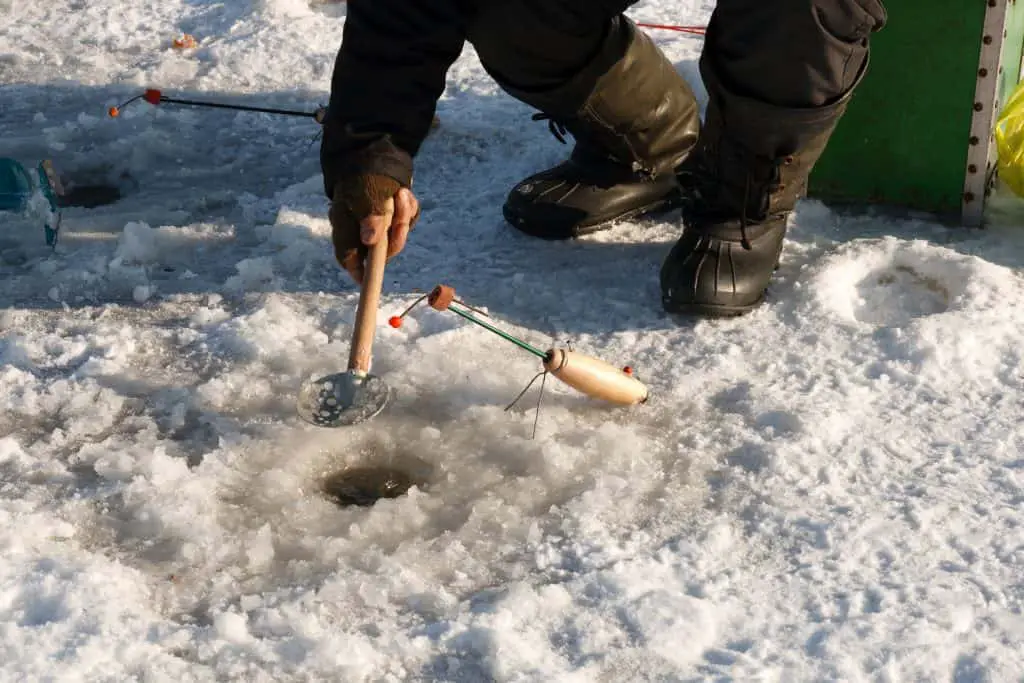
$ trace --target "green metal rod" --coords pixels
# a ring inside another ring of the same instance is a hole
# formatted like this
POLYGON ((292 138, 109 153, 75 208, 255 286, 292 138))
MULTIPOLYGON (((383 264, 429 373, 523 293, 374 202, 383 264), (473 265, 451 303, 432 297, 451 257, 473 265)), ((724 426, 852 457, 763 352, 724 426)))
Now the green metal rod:
POLYGON ((535 355, 543 359, 548 358, 546 353, 519 339, 477 318, 471 314, 453 305, 449 305, 449 310, 464 318, 485 328, 506 340, 535 355))

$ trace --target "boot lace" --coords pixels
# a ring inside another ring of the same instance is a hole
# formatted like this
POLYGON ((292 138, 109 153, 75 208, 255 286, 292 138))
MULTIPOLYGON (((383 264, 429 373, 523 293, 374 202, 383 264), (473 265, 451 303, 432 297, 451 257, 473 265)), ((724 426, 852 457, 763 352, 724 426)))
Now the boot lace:
POLYGON ((545 113, 536 113, 530 118, 535 121, 547 121, 549 130, 556 139, 563 144, 568 144, 566 140, 565 135, 569 132, 565 125, 560 121, 552 116, 545 113))
POLYGON ((743 199, 739 225, 741 238, 741 246, 746 250, 752 250, 752 245, 749 240, 747 234, 748 219, 747 215, 751 184, 751 173, 745 174, 743 199))
MULTIPOLYGON (((705 156, 713 156, 713 152, 705 150, 706 154, 702 155, 697 150, 686 165, 676 173, 684 192, 682 214, 687 223, 699 225, 703 222, 713 223, 728 215, 729 210, 719 204, 723 202, 721 182, 705 156)), ((780 170, 784 159, 774 159, 750 157, 743 163, 747 170, 743 175, 741 199, 737 218, 741 245, 744 250, 753 250, 748 234, 748 228, 755 226, 768 215, 772 194, 783 188, 780 170), (751 214, 751 198, 760 200, 762 207, 754 218, 751 214)))
POLYGON ((647 181, 653 180, 656 175, 655 170, 649 167, 630 149, 625 153, 632 156, 627 156, 610 151, 609 147, 591 135, 581 131, 577 132, 569 131, 564 122, 546 113, 537 113, 530 116, 533 121, 547 121, 549 130, 556 139, 563 144, 568 144, 565 135, 570 133, 574 135, 578 144, 574 153, 580 158, 586 157, 596 163, 611 162, 618 166, 628 166, 631 171, 647 181))

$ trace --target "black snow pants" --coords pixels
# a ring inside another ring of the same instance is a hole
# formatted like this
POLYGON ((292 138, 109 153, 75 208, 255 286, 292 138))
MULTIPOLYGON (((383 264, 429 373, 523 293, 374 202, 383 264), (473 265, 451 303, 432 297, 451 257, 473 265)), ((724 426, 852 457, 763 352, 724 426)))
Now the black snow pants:
MULTIPOLYGON (((486 71, 505 89, 514 93, 553 91, 572 79, 579 92, 564 91, 563 97, 579 101, 564 103, 563 110, 581 104, 589 94, 587 78, 580 78, 581 73, 592 74, 591 85, 624 53, 604 40, 611 23, 636 0, 349 0, 343 42, 337 57, 321 155, 326 191, 330 197, 335 179, 346 172, 385 173, 407 186, 412 182, 413 160, 428 132, 437 100, 443 92, 448 68, 458 58, 467 40, 475 49, 486 71)), ((798 108, 823 106, 851 89, 868 55, 869 35, 882 28, 887 18, 881 0, 718 0, 710 22, 701 60, 731 92, 780 107, 798 108)))

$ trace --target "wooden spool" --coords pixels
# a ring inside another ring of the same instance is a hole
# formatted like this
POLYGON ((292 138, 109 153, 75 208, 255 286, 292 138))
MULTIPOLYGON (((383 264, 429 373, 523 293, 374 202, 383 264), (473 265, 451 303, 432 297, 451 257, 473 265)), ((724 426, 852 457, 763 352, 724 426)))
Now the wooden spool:
POLYGON ((629 373, 602 360, 565 349, 551 349, 543 364, 544 368, 558 379, 590 397, 622 405, 633 405, 646 402, 648 395, 648 388, 629 373))

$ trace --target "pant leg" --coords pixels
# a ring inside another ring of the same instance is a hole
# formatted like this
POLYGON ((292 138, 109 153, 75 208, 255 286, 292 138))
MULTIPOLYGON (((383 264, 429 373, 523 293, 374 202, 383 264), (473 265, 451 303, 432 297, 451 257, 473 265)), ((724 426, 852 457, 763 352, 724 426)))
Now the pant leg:
POLYGON ((691 88, 655 44, 622 13, 634 0, 482 0, 468 27, 467 40, 473 44, 484 67, 507 93, 563 124, 576 140, 574 154, 584 155, 586 149, 599 157, 610 157, 623 166, 654 177, 670 172, 688 153, 699 124, 696 100, 691 88))
POLYGON ((853 87, 868 59, 870 35, 884 27, 887 15, 881 0, 719 0, 709 23, 702 60, 702 69, 711 69, 721 84, 733 93, 775 106, 797 108, 824 106, 843 96, 853 87))
POLYGON ((474 46, 484 68, 501 87, 517 98, 550 114, 573 112, 592 90, 600 77, 622 58, 628 47, 623 31, 615 31, 614 23, 625 8, 636 0, 608 0, 593 2, 585 0, 482 0, 468 25, 467 40, 474 46), (557 92, 557 98, 548 98, 544 95, 557 92))

